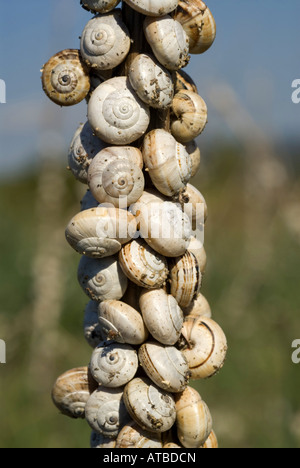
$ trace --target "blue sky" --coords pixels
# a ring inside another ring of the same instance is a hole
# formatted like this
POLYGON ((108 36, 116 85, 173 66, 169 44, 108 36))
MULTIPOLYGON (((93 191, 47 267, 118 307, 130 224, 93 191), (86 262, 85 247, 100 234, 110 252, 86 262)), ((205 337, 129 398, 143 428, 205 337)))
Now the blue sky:
MULTIPOLYGON (((288 0, 283 3, 278 0, 211 0, 207 3, 214 15, 217 25, 217 38, 212 48, 206 54, 193 56, 189 65, 185 70, 192 76, 199 88, 199 92, 206 101, 209 109, 209 124, 203 135, 203 145, 221 135, 230 138, 230 131, 210 99, 211 92, 223 85, 229 86, 236 94, 244 108, 267 135, 278 140, 298 137, 300 126, 300 105, 293 104, 291 98, 292 91, 291 84, 294 79, 300 78, 300 29, 299 25, 300 11, 300 0, 288 0)), ((78 124, 86 119, 86 104, 82 103, 75 107, 62 109, 51 103, 45 96, 41 88, 40 71, 43 64, 55 53, 66 48, 79 48, 79 36, 91 15, 80 7, 78 0, 16 0, 12 2, 0 0, 0 79, 5 80, 7 88, 7 104, 0 104, 0 146, 1 176, 8 176, 26 168, 29 163, 36 163, 36 151, 55 153, 56 148, 66 152, 78 124)))

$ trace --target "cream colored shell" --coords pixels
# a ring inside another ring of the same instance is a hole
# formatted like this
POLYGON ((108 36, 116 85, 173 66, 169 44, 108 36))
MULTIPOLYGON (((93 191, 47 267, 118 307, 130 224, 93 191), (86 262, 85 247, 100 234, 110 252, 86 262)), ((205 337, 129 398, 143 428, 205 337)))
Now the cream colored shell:
POLYGON ((159 387, 169 392, 173 393, 182 392, 186 387, 188 383, 190 375, 189 367, 186 359, 182 353, 175 346, 166 346, 154 341, 149 341, 141 346, 138 353, 139 361, 147 376, 159 387))
POLYGON ((166 14, 170 13, 176 9, 178 5, 178 0, 164 0, 163 2, 160 0, 124 0, 131 8, 147 16, 162 16, 166 14))
POLYGON ((166 292, 163 288, 158 290, 143 290, 140 296, 140 307, 145 325, 154 339, 165 345, 174 345, 178 341, 180 336, 184 318, 183 313, 174 297, 166 292))
POLYGON ((43 89, 47 96, 55 103, 61 106, 72 106, 82 101, 88 95, 90 88, 90 79, 88 69, 82 60, 79 49, 66 49, 54 55, 42 68, 42 83, 43 89))
POLYGON ((208 301, 207 300, 203 295, 204 294, 199 293, 198 297, 187 307, 182 309, 184 313, 185 316, 189 315, 197 317, 202 316, 209 318, 212 318, 212 313, 211 308, 208 301))
POLYGON ((101 386, 112 388, 121 387, 130 381, 136 374, 138 366, 138 360, 137 353, 130 345, 122 343, 116 343, 112 341, 105 342, 101 342, 95 349, 92 354, 89 366, 92 376, 101 386))
POLYGON ((202 276, 198 262, 195 256, 191 252, 187 252, 183 256, 169 260, 171 293, 177 301, 180 307, 188 307, 199 294, 202 283, 202 276))
POLYGON ((75 419, 85 417, 85 406, 91 394, 97 388, 97 384, 92 377, 89 371, 88 367, 80 367, 69 370, 61 375, 56 381, 51 391, 52 400, 55 405, 60 411, 62 414, 75 419))
POLYGON ((132 307, 121 301, 108 300, 100 303, 98 317, 102 330, 105 335, 106 339, 116 341, 120 343, 127 343, 133 345, 139 345, 146 341, 148 335, 148 331, 145 325, 142 317, 140 313, 132 307))
POLYGON ((217 449, 218 447, 218 440, 216 435, 214 431, 215 430, 212 430, 208 438, 202 447, 202 448, 207 449, 217 449))
POLYGON ((143 429, 152 432, 162 433, 167 431, 174 425, 176 418, 175 402, 172 394, 161 389, 152 383, 150 379, 136 377, 125 386, 123 398, 128 412, 133 420, 143 429))
POLYGON ((130 67, 128 77, 133 88, 141 100, 153 108, 164 109, 171 106, 174 95, 174 87, 170 73, 165 69, 155 60, 149 55, 145 54, 139 54, 133 61, 130 67))
POLYGON ((119 254, 119 259, 120 265, 125 275, 136 284, 147 289, 157 289, 164 286, 168 276, 168 265, 166 259, 161 255, 154 251, 146 242, 141 239, 134 240, 122 247, 122 248, 119 254))
POLYGON ((174 97, 172 105, 172 110, 174 114, 174 118, 171 124, 171 131, 176 140, 185 145, 200 135, 203 131, 207 123, 207 105, 201 96, 193 91, 185 90, 180 90, 174 97))
POLYGON ((127 77, 120 76, 108 80, 99 85, 92 94, 88 104, 88 119, 96 135, 104 141, 112 145, 127 145, 132 143, 137 140, 145 134, 148 128, 150 121, 150 112, 148 106, 142 102, 134 91, 127 77))
POLYGON ((116 448, 122 449, 136 449, 140 448, 145 449, 157 449, 162 448, 161 435, 158 433, 148 432, 142 429, 138 424, 133 421, 124 426, 118 435, 116 442, 116 448))
POLYGON ((189 183, 188 183, 184 191, 179 195, 179 201, 185 204, 183 208, 188 215, 191 221, 193 230, 197 232, 197 230, 203 233, 204 227, 208 217, 208 209, 206 201, 203 195, 196 187, 189 183))
POLYGON ((177 419, 176 420, 177 433, 180 443, 186 448, 201 448, 209 436, 212 430, 212 418, 206 403, 202 399, 199 393, 191 387, 187 387, 183 392, 175 395, 177 419))
POLYGON ((118 263, 117 258, 113 257, 108 257, 101 259, 95 259, 83 256, 80 261, 78 269, 78 281, 84 292, 93 300, 100 302, 104 300, 111 299, 119 300, 125 294, 128 284, 128 280, 122 271, 118 263))
POLYGON ((165 16, 152 18, 152 17, 147 16, 144 22, 144 32, 147 40, 157 60, 167 69, 174 71, 184 67, 189 63, 189 40, 181 24, 168 15, 163 15, 165 16))
POLYGON ((129 146, 121 147, 111 146, 101 151, 95 157, 90 165, 88 173, 88 185, 95 199, 100 203, 109 203, 119 208, 125 208, 138 200, 143 192, 145 184, 144 176, 142 170, 143 165, 141 152, 137 148, 129 146))
POLYGON ((201 160, 201 153, 199 148, 197 145, 195 140, 193 140, 190 142, 185 146, 186 150, 190 156, 192 161, 192 168, 191 177, 194 177, 197 173, 199 169, 201 160))
POLYGON ((104 336, 99 323, 98 318, 98 309, 99 303, 91 300, 85 308, 83 325, 84 331, 84 335, 86 340, 91 347, 94 348, 99 345, 101 341, 105 340, 105 336, 104 336))
POLYGON ((120 0, 80 0, 80 2, 83 8, 89 11, 91 11, 95 13, 105 13, 109 12, 115 8, 120 2, 120 0))
POLYGON ((192 236, 192 237, 188 246, 187 250, 192 253, 194 254, 194 255, 197 259, 199 266, 201 274, 204 275, 206 269, 207 261, 207 257, 205 249, 201 238, 197 236, 192 236))
POLYGON ((107 14, 97 15, 90 20, 85 27, 81 37, 80 49, 82 57, 88 66, 100 70, 110 70, 114 68, 124 61, 130 50, 131 42, 128 29, 121 19, 121 14, 120 10, 116 10, 107 14))
POLYGON ((192 379, 204 379, 214 376, 223 366, 226 358, 227 350, 227 342, 226 337, 221 327, 212 319, 204 317, 197 317, 189 315, 185 319, 182 330, 182 334, 186 341, 186 345, 182 348, 182 352, 188 361, 192 379))

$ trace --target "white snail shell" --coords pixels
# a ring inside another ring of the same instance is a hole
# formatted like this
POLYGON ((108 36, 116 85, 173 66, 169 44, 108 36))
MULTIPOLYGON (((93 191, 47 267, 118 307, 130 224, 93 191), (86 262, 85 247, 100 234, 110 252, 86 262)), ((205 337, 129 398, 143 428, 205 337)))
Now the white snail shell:
POLYGON ((61 106, 71 106, 79 103, 88 95, 90 88, 90 79, 88 69, 82 60, 79 49, 66 49, 54 55, 44 66, 42 70, 42 83, 43 89, 47 96, 55 103, 61 106))
POLYGON ((170 133, 162 129, 156 129, 147 133, 144 139, 142 150, 143 157, 145 165, 149 172, 150 178, 157 189, 163 194, 170 197, 178 193, 185 188, 191 177, 192 169, 192 161, 190 156, 183 145, 178 142, 170 133))
POLYGON ((91 394, 97 388, 97 384, 92 377, 89 371, 88 367, 80 367, 69 370, 60 376, 56 381, 52 389, 52 401, 62 414, 76 419, 85 417, 85 406, 91 394))
POLYGON ((148 289, 157 289, 164 286, 168 276, 168 267, 166 259, 161 255, 154 251, 145 241, 138 239, 131 242, 123 246, 119 254, 119 259, 120 265, 124 273, 128 278, 130 280, 139 286, 148 289))
POLYGON ((216 22, 210 10, 202 0, 179 0, 179 6, 175 14, 175 19, 181 23, 189 38, 190 50, 190 54, 199 54, 203 53, 209 49, 213 43, 216 37, 216 22))
POLYGON ((91 347, 94 348, 100 344, 100 342, 105 340, 105 336, 104 336, 99 323, 98 318, 98 309, 99 303, 91 300, 87 305, 85 309, 83 326, 84 330, 84 335, 86 340, 91 347))
POLYGON ((170 107, 174 96, 174 89, 171 74, 149 55, 145 54, 139 54, 133 61, 130 68, 128 76, 131 84, 133 88, 141 100, 148 105, 154 108, 163 109, 170 107))
POLYGON ((120 2, 120 0, 81 0, 80 2, 83 8, 89 11, 96 13, 106 13, 112 11, 120 2))
POLYGON ((174 97, 172 105, 172 109, 175 117, 171 125, 171 131, 176 140, 183 144, 187 144, 202 133, 207 123, 207 107, 205 102, 201 96, 193 91, 186 90, 180 90, 174 97))
POLYGON ((192 166, 191 177, 194 177, 197 173, 199 169, 201 160, 201 153, 195 141, 196 140, 191 140, 185 147, 191 158, 192 162, 192 166))
POLYGON ((86 404, 85 415, 87 422, 94 431, 108 438, 115 439, 121 429, 130 419, 123 401, 123 388, 116 388, 100 387, 92 393, 86 404))
POLYGON ((69 167, 76 179, 81 182, 87 184, 87 175, 89 166, 92 160, 101 150, 107 146, 107 145, 94 135, 93 131, 88 122, 84 124, 80 124, 74 135, 70 145, 68 156, 69 167))
POLYGON ((176 408, 177 417, 176 420, 177 433, 180 443, 186 448, 201 448, 209 436, 212 430, 212 418, 209 409, 197 391, 191 387, 187 387, 181 394, 175 394, 176 408))
POLYGON ((144 20, 144 32, 147 40, 157 60, 166 68, 174 71, 184 67, 189 63, 189 40, 181 24, 168 15, 163 16, 154 18, 149 16, 144 20))
POLYGON ((105 437, 101 434, 98 433, 94 431, 92 431, 90 439, 90 443, 91 449, 111 449, 116 447, 116 440, 105 437))
POLYGON ((138 424, 132 421, 125 425, 122 429, 118 435, 116 442, 116 448, 122 448, 133 449, 142 448, 146 449, 155 448, 162 448, 161 435, 158 433, 148 432, 142 429, 138 424))
POLYGON ((88 184, 91 191, 96 200, 100 203, 110 203, 117 207, 123 208, 129 206, 140 198, 143 192, 145 184, 144 176, 142 170, 143 165, 141 152, 137 148, 129 146, 115 147, 112 146, 101 151, 96 155, 91 164, 88 173, 88 184))
POLYGON ((159 290, 143 290, 140 296, 140 306, 144 321, 147 328, 154 339, 165 345, 174 345, 178 340, 180 336, 184 318, 183 313, 174 297, 166 292, 163 288, 159 290))
POLYGON ((168 431, 174 424, 176 419, 175 402, 172 394, 161 389, 151 382, 151 380, 147 378, 140 378, 136 377, 125 386, 123 398, 128 412, 133 420, 143 429, 152 432, 156 432, 160 433, 168 431))
POLYGON ((107 300, 100 303, 99 308, 99 322, 107 340, 111 339, 120 343, 126 343, 134 345, 142 344, 148 338, 148 331, 140 313, 132 307, 122 301, 107 300))
POLYGON ((180 202, 187 204, 185 210, 188 214, 191 220, 193 230, 197 232, 199 229, 199 235, 204 230, 204 226, 207 220, 208 214, 208 209, 206 201, 202 193, 195 187, 189 183, 186 186, 184 191, 180 194, 179 198, 180 202))
POLYGON ((204 379, 214 376, 223 366, 226 358, 227 348, 227 342, 226 337, 222 329, 214 320, 204 317, 197 317, 189 315, 185 319, 182 330, 182 334, 187 343, 182 351, 188 361, 191 372, 191 379, 204 379))
POLYGON ((147 16, 162 16, 166 14, 170 13, 177 8, 178 4, 178 0, 164 0, 163 2, 160 0, 124 0, 131 8, 147 16))
POLYGON ((120 10, 115 10, 114 12, 101 15, 97 15, 89 21, 85 27, 81 37, 81 44, 80 48, 82 57, 89 67, 99 70, 110 70, 114 68, 124 61, 130 50, 131 42, 129 32, 126 26, 123 22, 121 18, 120 10))
POLYGON ((170 271, 171 293, 177 301, 180 307, 188 307, 199 293, 202 283, 202 276, 198 262, 195 256, 191 252, 187 252, 184 255, 175 259, 170 259, 169 264, 170 271))
POLYGON ((207 261, 207 257, 205 249, 201 238, 197 236, 192 236, 189 244, 187 250, 190 252, 194 254, 194 255, 197 259, 199 266, 201 274, 204 275, 206 269, 207 261))
POLYGON ((81 211, 84 211, 92 208, 96 208, 99 206, 99 202, 95 199, 89 189, 88 189, 84 195, 81 201, 80 200, 81 211))
POLYGON ((149 109, 138 97, 134 91, 127 77, 116 77, 110 79, 99 85, 93 93, 89 101, 88 108, 88 119, 96 135, 104 141, 112 145, 128 145, 135 141, 145 134, 150 122, 150 113, 149 109))
POLYGON ((130 213, 124 210, 120 210, 114 207, 98 207, 83 211, 74 216, 67 226, 65 234, 68 242, 78 253, 93 258, 102 258, 114 255, 121 249, 123 244, 129 242, 136 232, 137 226, 134 216, 130 213))
POLYGON ((100 302, 104 300, 111 299, 119 300, 125 294, 128 284, 128 280, 122 271, 115 257, 108 257, 101 259, 95 259, 83 256, 80 261, 78 269, 78 281, 84 292, 93 300, 100 302))
POLYGON ((188 383, 190 375, 189 367, 186 359, 182 353, 174 346, 166 346, 156 342, 152 341, 143 344, 140 348, 138 355, 140 363, 149 378, 159 387, 169 392, 173 393, 182 392, 186 387, 188 383))
POLYGON ((190 304, 191 305, 182 309, 185 316, 191 315, 196 317, 203 316, 208 318, 212 318, 212 313, 211 308, 208 301, 207 300, 203 295, 204 294, 199 293, 198 297, 190 304))
POLYGON ((130 345, 122 343, 118 343, 111 341, 101 342, 95 349, 92 354, 89 367, 93 378, 101 385, 105 387, 114 388, 121 387, 130 381, 136 374, 138 366, 138 360, 137 353, 130 345))

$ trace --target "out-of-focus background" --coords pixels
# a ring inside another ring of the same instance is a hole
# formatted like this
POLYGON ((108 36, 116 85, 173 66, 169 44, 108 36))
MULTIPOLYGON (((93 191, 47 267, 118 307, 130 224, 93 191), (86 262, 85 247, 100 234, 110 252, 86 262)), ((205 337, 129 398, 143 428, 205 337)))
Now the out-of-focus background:
MULTIPOLYGON (((195 384, 211 411, 220 446, 225 448, 264 447, 300 447, 300 366, 292 362, 292 342, 300 337, 300 162, 300 105, 292 102, 292 81, 300 79, 299 52, 300 31, 299 26, 300 5, 298 0, 290 0, 281 9, 274 0, 209 0, 208 5, 215 16, 218 32, 216 41, 212 48, 201 56, 193 56, 186 70, 194 80, 209 109, 209 123, 198 141, 202 156, 200 172, 191 182, 204 194, 209 210, 205 239, 208 263, 202 291, 210 303, 214 318, 223 328, 228 338, 229 350, 226 364, 217 377, 195 384)), ((86 188, 74 180, 66 169, 69 144, 79 123, 86 121, 86 103, 62 110, 47 99, 41 88, 40 68, 53 54, 65 48, 79 48, 79 36, 91 15, 80 7, 79 0, 35 0, 11 2, 0 0, 0 79, 6 82, 6 104, 0 104, 0 339, 5 340, 7 348, 7 364, 0 364, 0 447, 89 447, 90 430, 85 421, 71 420, 59 414, 51 402, 50 393, 55 379, 67 369, 88 364, 92 350, 83 337, 82 323, 84 307, 88 301, 79 287, 76 277, 79 257, 65 242, 64 230, 71 217, 79 211, 79 203, 86 188)))

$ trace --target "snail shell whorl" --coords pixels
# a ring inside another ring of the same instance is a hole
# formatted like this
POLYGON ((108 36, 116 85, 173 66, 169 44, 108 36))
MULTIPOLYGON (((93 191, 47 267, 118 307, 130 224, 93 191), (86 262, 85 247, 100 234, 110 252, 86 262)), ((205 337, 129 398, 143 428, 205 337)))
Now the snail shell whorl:
POLYGON ((163 2, 160 0, 124 0, 131 8, 147 16, 162 16, 166 14, 170 13, 177 8, 178 4, 178 0, 164 0, 163 2))
POLYGON ((88 70, 82 60, 79 49, 66 49, 54 55, 44 66, 42 70, 42 83, 43 89, 47 96, 55 103, 61 106, 71 106, 79 103, 88 95, 90 88, 90 79, 88 70))
POLYGON ((171 293, 177 301, 180 307, 188 307, 199 293, 202 283, 202 273, 201 275, 199 264, 195 256, 191 252, 187 252, 182 256, 174 259, 170 259, 169 263, 170 271, 171 293))
POLYGON ((89 67, 99 70, 111 70, 124 61, 130 50, 131 43, 128 29, 121 19, 120 9, 111 13, 96 16, 89 21, 85 27, 81 37, 81 54, 83 59, 89 67))
POLYGON ((99 85, 93 93, 89 101, 88 108, 88 119, 96 135, 106 142, 112 145, 124 145, 131 144, 145 134, 150 122, 150 113, 149 109, 140 99, 134 91, 127 77, 116 77, 108 80, 99 85))
POLYGON ((88 11, 90 11, 96 13, 107 13, 111 11, 119 4, 121 0, 80 0, 82 7, 88 11))
POLYGON ((207 107, 205 101, 195 92, 187 90, 180 90, 174 97, 172 105, 172 109, 176 117, 171 124, 171 131, 176 140, 183 144, 187 144, 202 133, 207 123, 207 107))

